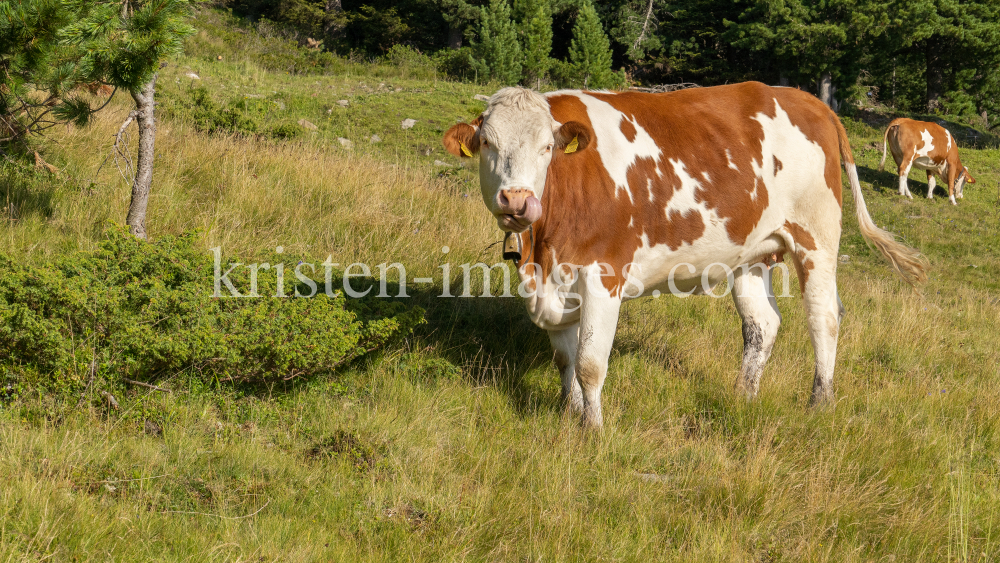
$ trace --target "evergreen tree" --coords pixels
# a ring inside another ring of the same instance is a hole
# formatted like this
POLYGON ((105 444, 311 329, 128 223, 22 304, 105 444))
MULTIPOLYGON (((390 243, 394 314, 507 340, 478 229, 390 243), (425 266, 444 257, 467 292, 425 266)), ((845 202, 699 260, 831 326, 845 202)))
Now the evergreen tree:
MULTIPOLYGON (((866 47, 874 36, 884 31, 888 18, 884 6, 872 0, 831 0, 827 2, 815 2, 811 0, 757 0, 741 14, 736 22, 725 22, 729 29, 724 38, 736 47, 762 53, 775 62, 780 76, 802 85, 820 84, 818 94, 829 91, 828 87, 833 85, 848 89, 855 84, 862 69, 858 64, 866 47), (821 88, 825 82, 827 89, 821 88)), ((829 104, 833 99, 825 99, 829 104)))
POLYGON ((511 17, 510 7, 506 0, 490 0, 489 5, 481 9, 479 39, 473 49, 482 69, 488 76, 505 84, 515 84, 520 80, 522 65, 522 54, 515 25, 511 17))
POLYGON ((658 11, 666 8, 666 2, 662 0, 642 0, 637 2, 629 0, 625 2, 618 8, 612 33, 614 40, 625 47, 627 56, 633 61, 639 61, 645 58, 647 53, 658 51, 662 46, 660 37, 657 33, 658 11))
POLYGON ((584 0, 577 16, 573 31, 569 54, 570 61, 574 73, 585 88, 595 89, 610 88, 615 84, 617 78, 611 69, 611 63, 612 55, 609 40, 602 27, 600 20, 594 7, 590 0, 584 0))
POLYGON ((520 31, 523 50, 523 77, 526 84, 530 86, 538 86, 540 81, 546 74, 549 69, 553 35, 552 28, 552 19, 546 0, 521 0, 515 2, 515 10, 520 13, 521 21, 520 31))
POLYGON ((64 0, 62 5, 72 12, 73 22, 59 31, 60 44, 75 49, 79 56, 75 66, 86 80, 106 83, 129 92, 136 104, 118 134, 134 120, 139 128, 139 145, 130 206, 126 221, 133 235, 141 239, 146 239, 145 221, 148 198, 152 183, 155 136, 155 90, 156 72, 164 58, 183 51, 183 38, 195 31, 186 22, 190 7, 187 0, 130 0, 118 1, 64 0))
POLYGON ((58 45, 58 31, 72 21, 72 14, 57 0, 40 0, 29 2, 0 2, 0 66, 3 70, 0 79, 0 142, 21 141, 25 135, 38 132, 56 124, 61 120, 85 123, 89 115, 89 107, 82 97, 72 94, 86 79, 75 64, 79 57, 74 50, 58 45))

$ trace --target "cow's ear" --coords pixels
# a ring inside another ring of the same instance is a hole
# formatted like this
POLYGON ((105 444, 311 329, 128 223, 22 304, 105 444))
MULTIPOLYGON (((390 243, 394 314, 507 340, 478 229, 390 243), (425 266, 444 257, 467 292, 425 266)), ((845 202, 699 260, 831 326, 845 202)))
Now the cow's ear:
POLYGON ((967 178, 967 182, 971 184, 975 184, 976 182, 969 172, 968 168, 966 166, 965 170, 965 174, 967 178))
POLYGON ((569 121, 562 125, 555 133, 556 147, 564 153, 569 154, 586 149, 590 144, 593 137, 593 131, 589 126, 583 123, 575 121, 569 121))
POLYGON ((449 153, 462 158, 469 158, 478 152, 480 147, 479 136, 479 126, 482 122, 482 116, 480 116, 470 124, 460 123, 453 126, 445 133, 443 140, 444 146, 449 153))

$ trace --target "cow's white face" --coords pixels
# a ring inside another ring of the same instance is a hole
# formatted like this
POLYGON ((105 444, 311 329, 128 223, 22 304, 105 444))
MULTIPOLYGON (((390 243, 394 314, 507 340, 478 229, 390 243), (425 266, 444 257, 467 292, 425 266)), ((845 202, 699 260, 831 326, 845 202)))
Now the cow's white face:
POLYGON ((510 232, 522 232, 542 216, 541 200, 549 166, 555 152, 571 153, 586 148, 591 136, 590 128, 577 122, 561 124, 552 119, 547 100, 536 92, 522 88, 512 87, 502 89, 492 97, 485 112, 470 124, 459 123, 448 130, 443 141, 449 152, 460 157, 472 157, 478 150, 480 157, 480 179, 482 195, 487 208, 496 218, 501 229, 510 232))
POLYGON ((541 216, 541 199, 555 141, 554 133, 558 126, 547 111, 525 110, 502 106, 485 115, 480 130, 480 184, 484 202, 503 230, 518 232, 523 231, 541 216))
POLYGON ((971 175, 967 167, 963 167, 963 169, 959 177, 956 182, 956 196, 960 199, 964 197, 963 190, 965 183, 975 184, 975 179, 971 175))

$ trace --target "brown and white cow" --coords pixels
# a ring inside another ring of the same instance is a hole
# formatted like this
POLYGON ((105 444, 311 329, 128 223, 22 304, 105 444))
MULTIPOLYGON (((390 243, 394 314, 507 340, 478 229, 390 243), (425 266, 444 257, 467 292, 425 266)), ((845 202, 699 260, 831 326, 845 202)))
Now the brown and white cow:
POLYGON ((947 186, 951 203, 956 205, 956 196, 963 199, 963 187, 966 182, 974 184, 975 180, 960 160, 957 146, 948 130, 934 123, 917 121, 905 118, 898 118, 891 122, 884 135, 883 153, 880 165, 880 171, 884 169, 887 145, 897 165, 899 176, 899 193, 913 199, 907 185, 907 179, 911 166, 926 171, 928 186, 927 198, 932 200, 935 187, 935 175, 940 176, 947 186))
POLYGON ((703 283, 714 284, 732 274, 732 292, 743 323, 744 349, 742 369, 736 384, 750 398, 757 394, 761 372, 774 344, 780 320, 767 266, 749 267, 773 255, 788 252, 799 274, 816 359, 812 402, 830 401, 841 310, 835 279, 841 224, 841 159, 847 170, 861 232, 889 259, 899 274, 912 283, 925 280, 923 258, 874 224, 867 212, 846 134, 837 116, 816 98, 799 90, 748 83, 661 94, 559 91, 544 95, 522 88, 504 88, 492 96, 484 113, 470 124, 457 124, 446 132, 443 143, 453 155, 469 157, 479 152, 481 188, 485 203, 504 231, 516 233, 523 249, 518 265, 522 286, 534 290, 525 297, 532 321, 548 332, 562 380, 564 396, 590 427, 602 425, 600 397, 622 301, 640 296, 691 291, 703 283))

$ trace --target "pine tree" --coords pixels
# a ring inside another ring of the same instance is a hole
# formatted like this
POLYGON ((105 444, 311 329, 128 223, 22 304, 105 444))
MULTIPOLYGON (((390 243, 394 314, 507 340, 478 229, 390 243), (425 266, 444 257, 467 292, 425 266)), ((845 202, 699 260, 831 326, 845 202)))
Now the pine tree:
POLYGON ((474 47, 475 55, 484 71, 492 78, 504 84, 515 84, 520 80, 522 67, 522 54, 515 25, 511 18, 510 7, 506 0, 490 0, 489 6, 482 8, 480 20, 479 40, 474 47))
POLYGON ((795 83, 806 85, 817 82, 817 92, 831 107, 835 107, 831 86, 846 88, 854 86, 862 69, 859 64, 865 48, 874 36, 882 32, 887 24, 888 16, 882 3, 871 0, 836 0, 818 4, 809 0, 757 0, 739 16, 739 22, 726 22, 729 27, 723 39, 737 47, 762 53, 776 64, 780 75, 789 78, 795 83))
POLYGON ((155 91, 156 71, 164 59, 183 50, 183 38, 195 31, 186 22, 190 7, 187 0, 132 0, 116 1, 64 0, 63 5, 72 12, 73 23, 60 30, 61 45, 73 47, 79 54, 78 66, 83 76, 92 81, 106 83, 129 92, 137 105, 119 130, 119 136, 134 119, 139 129, 139 145, 130 206, 126 221, 133 235, 141 239, 146 239, 145 220, 149 194, 152 183, 155 137, 155 91))
POLYGON ((628 57, 633 61, 641 61, 649 52, 658 50, 663 47, 660 38, 657 32, 657 11, 665 9, 667 3, 663 0, 643 0, 637 1, 631 0, 623 3, 619 8, 615 20, 615 25, 611 31, 615 41, 626 47, 628 57))
POLYGON ((553 36, 552 27, 552 18, 548 8, 546 0, 522 0, 515 2, 515 11, 519 12, 521 17, 520 33, 524 59, 523 64, 523 77, 526 84, 530 86, 538 86, 540 81, 546 74, 550 66, 550 56, 553 36))
POLYGON ((590 0, 584 0, 576 19, 572 34, 569 56, 574 73, 585 88, 596 89, 609 88, 613 86, 616 80, 616 76, 611 69, 611 59, 612 55, 609 40, 603 29, 599 18, 593 5, 590 0))

